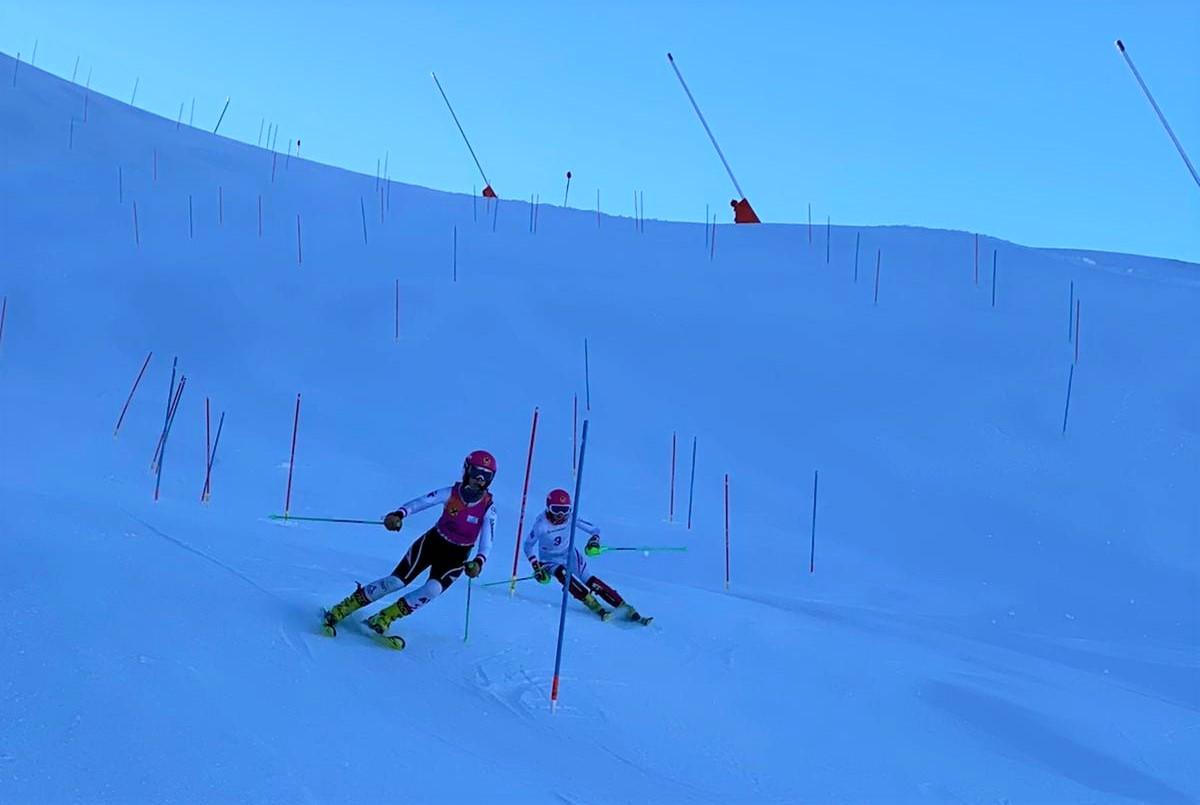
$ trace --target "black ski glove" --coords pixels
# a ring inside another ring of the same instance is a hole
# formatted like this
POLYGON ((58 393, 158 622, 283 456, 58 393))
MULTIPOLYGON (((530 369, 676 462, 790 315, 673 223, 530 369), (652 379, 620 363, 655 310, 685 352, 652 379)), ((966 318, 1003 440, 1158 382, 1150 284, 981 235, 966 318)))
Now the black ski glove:
POLYGON ((531 563, 533 570, 533 578, 540 584, 545 584, 549 583, 551 577, 550 572, 538 559, 532 559, 531 563))
POLYGON ((397 531, 401 530, 404 516, 403 510, 397 510, 386 515, 383 520, 385 528, 390 531, 397 531))
POLYGON ((464 570, 467 576, 472 579, 478 577, 481 573, 486 559, 478 554, 475 558, 465 563, 464 570))

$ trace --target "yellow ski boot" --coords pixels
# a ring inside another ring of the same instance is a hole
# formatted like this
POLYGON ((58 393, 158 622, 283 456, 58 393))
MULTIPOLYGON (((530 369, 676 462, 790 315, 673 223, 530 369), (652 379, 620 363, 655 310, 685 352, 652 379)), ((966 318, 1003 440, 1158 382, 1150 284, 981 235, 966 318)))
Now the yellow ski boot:
POLYGON ((349 615, 370 603, 362 586, 356 583, 356 590, 340 602, 329 609, 323 611, 323 622, 322 631, 328 636, 336 636, 336 625, 349 615))
POLYGON ((603 607, 593 594, 589 593, 583 600, 583 603, 592 611, 600 617, 602 621, 607 621, 612 615, 611 611, 603 607))

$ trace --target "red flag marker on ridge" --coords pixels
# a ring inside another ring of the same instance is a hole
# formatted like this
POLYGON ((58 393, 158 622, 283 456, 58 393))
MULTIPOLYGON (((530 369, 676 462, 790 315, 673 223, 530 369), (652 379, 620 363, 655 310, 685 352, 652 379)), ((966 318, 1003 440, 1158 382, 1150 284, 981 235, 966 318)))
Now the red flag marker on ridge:
POLYGON ((666 54, 671 65, 700 120, 727 172, 738 194, 738 199, 731 200, 730 204, 733 209, 735 223, 760 223, 760 220, 742 191, 727 161, 675 62, 671 53, 666 54))

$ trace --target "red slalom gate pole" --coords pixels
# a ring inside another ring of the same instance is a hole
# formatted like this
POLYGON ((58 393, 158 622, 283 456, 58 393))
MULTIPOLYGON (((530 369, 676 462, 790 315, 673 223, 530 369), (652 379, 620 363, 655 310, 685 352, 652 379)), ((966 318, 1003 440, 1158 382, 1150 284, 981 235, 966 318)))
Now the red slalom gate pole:
POLYGON ((730 545, 729 522, 729 475, 726 473, 724 477, 724 523, 725 545, 725 588, 728 592, 730 585, 730 545))
MULTIPOLYGON (((148 354, 133 384, 130 392, 120 414, 114 430, 114 439, 116 438, 133 396, 147 368, 153 354, 151 350, 148 354)), ((3 313, 0 311, 0 335, 2 335, 3 329, 3 313)))
POLYGON ((294 459, 297 439, 298 427, 298 420, 300 409, 301 396, 298 392, 296 400, 293 433, 291 447, 286 495, 285 497, 284 518, 286 522, 290 509, 290 502, 294 465, 294 459))
POLYGON ((673 430, 672 435, 669 501, 669 506, 668 523, 673 522, 675 481, 677 458, 677 432, 673 430))
POLYGON ((510 597, 515 591, 515 585, 518 581, 517 570, 522 539, 524 518, 525 514, 528 490, 531 476, 531 471, 539 413, 539 409, 535 407, 533 416, 528 454, 520 508, 511 579, 509 589, 510 597))

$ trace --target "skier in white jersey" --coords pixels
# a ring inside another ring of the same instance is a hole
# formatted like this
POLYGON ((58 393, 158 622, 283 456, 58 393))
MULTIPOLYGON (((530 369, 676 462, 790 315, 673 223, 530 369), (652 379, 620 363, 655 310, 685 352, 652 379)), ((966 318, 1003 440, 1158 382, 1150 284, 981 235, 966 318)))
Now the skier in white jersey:
MULTIPOLYGON (((545 511, 536 518, 523 542, 523 549, 533 569, 534 578, 541 584, 549 583, 552 576, 562 584, 566 584, 570 530, 571 497, 564 489, 554 489, 547 495, 545 511)), ((608 620, 615 610, 621 610, 627 619, 647 625, 653 618, 643 616, 614 589, 598 577, 589 572, 583 553, 592 556, 601 554, 600 531, 595 525, 577 516, 576 523, 578 531, 589 535, 584 551, 575 548, 575 564, 568 589, 571 594, 604 620, 608 620), (613 610, 606 609, 595 596, 602 598, 613 610)))
POLYGON ((488 451, 476 450, 464 460, 462 480, 452 486, 439 489, 406 503, 384 517, 384 525, 388 530, 399 531, 407 517, 432 507, 442 506, 442 513, 436 524, 415 541, 391 574, 365 585, 358 585, 353 593, 324 613, 324 629, 328 635, 336 635, 336 624, 358 609, 409 586, 426 568, 430 571, 427 581, 420 587, 365 620, 366 625, 396 648, 404 648, 403 638, 385 635, 389 626, 399 618, 406 617, 441 594, 464 572, 473 579, 481 573, 491 547, 496 517, 492 496, 488 490, 496 470, 496 460, 488 451), (473 547, 476 555, 467 561, 473 547))

